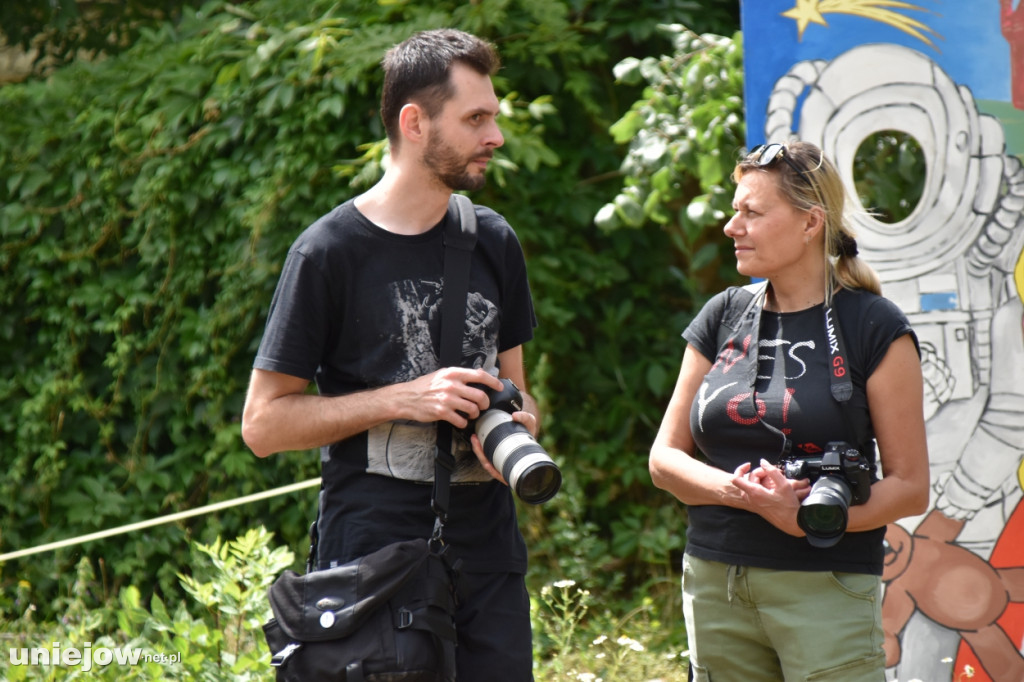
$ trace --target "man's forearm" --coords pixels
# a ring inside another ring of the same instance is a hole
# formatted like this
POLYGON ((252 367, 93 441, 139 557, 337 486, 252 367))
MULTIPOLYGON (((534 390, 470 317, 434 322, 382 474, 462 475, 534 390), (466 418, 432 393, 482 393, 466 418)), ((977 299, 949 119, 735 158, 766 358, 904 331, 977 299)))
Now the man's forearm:
POLYGON ((487 394, 474 384, 485 384, 493 390, 502 387, 498 379, 481 369, 445 368, 409 381, 341 396, 323 397, 306 393, 307 381, 283 374, 254 370, 243 415, 242 437, 257 456, 265 457, 276 452, 316 448, 343 440, 385 422, 403 419, 424 423, 447 421, 462 429, 487 406, 487 394))
POLYGON ((257 456, 263 457, 280 452, 312 449, 340 441, 396 418, 395 400, 389 398, 390 386, 341 396, 323 396, 308 394, 288 394, 270 400, 252 410, 247 409, 243 424, 243 438, 257 456))
POLYGON ((541 416, 537 402, 529 393, 523 393, 523 405, 524 411, 528 412, 534 416, 536 420, 536 428, 533 434, 535 438, 539 436, 541 420, 541 416))

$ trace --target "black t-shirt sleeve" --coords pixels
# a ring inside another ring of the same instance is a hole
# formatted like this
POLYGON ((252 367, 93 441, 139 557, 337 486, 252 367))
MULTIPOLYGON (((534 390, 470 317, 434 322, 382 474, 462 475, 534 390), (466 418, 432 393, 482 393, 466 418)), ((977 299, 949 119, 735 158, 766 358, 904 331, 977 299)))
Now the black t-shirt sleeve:
POLYGON ((731 288, 717 294, 710 299, 683 332, 684 339, 707 359, 714 362, 718 353, 718 331, 725 311, 728 306, 733 292, 731 288))
MULTIPOLYGON (((477 205, 478 222, 482 225, 493 225, 495 229, 489 229, 480 235, 481 239, 499 238, 503 240, 503 263, 499 271, 503 273, 503 284, 500 305, 502 317, 498 342, 498 352, 503 352, 521 345, 531 340, 537 323, 531 292, 528 280, 524 253, 515 233, 502 216, 488 208, 477 205)), ((485 256, 491 251, 481 244, 485 256)))
POLYGON ((890 300, 880 297, 875 297, 868 306, 863 307, 863 316, 856 328, 861 331, 860 338, 862 345, 861 359, 865 380, 873 374, 895 340, 906 334, 910 335, 919 352, 918 340, 905 314, 890 300))
POLYGON ((329 286, 321 270, 297 248, 293 248, 288 254, 269 310, 267 324, 254 364, 254 368, 282 373, 313 381, 330 334, 327 315, 322 312, 330 306, 329 286))

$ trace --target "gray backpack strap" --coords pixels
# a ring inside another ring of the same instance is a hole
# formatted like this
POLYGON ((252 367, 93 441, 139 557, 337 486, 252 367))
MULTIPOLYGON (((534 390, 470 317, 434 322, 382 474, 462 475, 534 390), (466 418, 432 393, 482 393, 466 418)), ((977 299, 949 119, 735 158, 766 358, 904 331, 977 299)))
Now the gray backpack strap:
POLYGON ((477 239, 477 224, 475 211, 472 201, 464 195, 454 194, 449 199, 449 209, 457 218, 458 230, 454 230, 454 225, 450 224, 452 228, 445 231, 445 245, 461 250, 472 251, 477 239))

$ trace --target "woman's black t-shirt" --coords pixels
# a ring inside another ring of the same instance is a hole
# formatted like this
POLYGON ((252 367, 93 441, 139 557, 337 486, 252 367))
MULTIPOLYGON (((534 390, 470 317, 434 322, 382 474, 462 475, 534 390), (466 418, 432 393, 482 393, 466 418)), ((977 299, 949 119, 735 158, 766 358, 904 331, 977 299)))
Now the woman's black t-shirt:
MULTIPOLYGON (((819 457, 830 441, 845 441, 858 447, 862 454, 874 460, 874 437, 865 393, 866 383, 896 338, 913 332, 905 315, 889 300, 866 292, 841 289, 833 297, 833 313, 845 341, 854 396, 842 404, 831 395, 829 337, 823 305, 792 313, 762 312, 759 301, 748 308, 744 288, 732 288, 713 297, 684 332, 684 338, 713 364, 694 399, 689 418, 695 443, 710 465, 731 472, 746 461, 757 467, 762 459, 777 465, 788 447, 790 456, 819 457), (741 305, 747 312, 732 329, 720 334, 722 318, 741 305), (753 333, 758 318, 761 324, 757 338, 753 333)), ((787 570, 828 570, 882 574, 884 529, 846 534, 833 548, 813 548, 805 538, 787 535, 756 514, 724 505, 690 506, 687 551, 696 557, 732 564, 787 570)))

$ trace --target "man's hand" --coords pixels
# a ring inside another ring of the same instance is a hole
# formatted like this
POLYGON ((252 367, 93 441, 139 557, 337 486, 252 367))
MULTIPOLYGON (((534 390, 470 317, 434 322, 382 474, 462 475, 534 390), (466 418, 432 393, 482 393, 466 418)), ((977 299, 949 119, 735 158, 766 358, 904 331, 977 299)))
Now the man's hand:
POLYGON ((402 417, 409 420, 426 423, 445 420, 458 429, 466 428, 470 420, 477 418, 489 405, 488 393, 471 384, 480 384, 498 392, 503 387, 499 380, 483 369, 453 368, 444 368, 393 388, 400 394, 395 397, 401 406, 402 417))
MULTIPOLYGON (((484 452, 482 444, 475 432, 471 437, 471 445, 481 465, 492 477, 506 485, 509 485, 502 475, 493 465, 484 452)), ((511 414, 513 421, 521 424, 536 438, 538 426, 537 418, 531 413, 523 411, 518 411, 511 414)))

